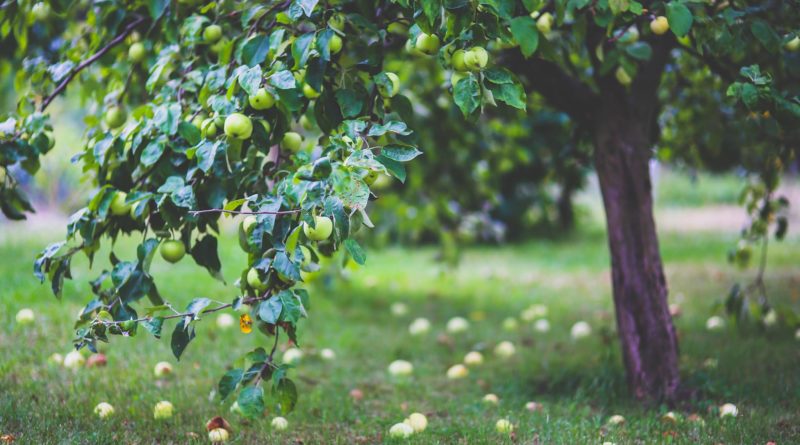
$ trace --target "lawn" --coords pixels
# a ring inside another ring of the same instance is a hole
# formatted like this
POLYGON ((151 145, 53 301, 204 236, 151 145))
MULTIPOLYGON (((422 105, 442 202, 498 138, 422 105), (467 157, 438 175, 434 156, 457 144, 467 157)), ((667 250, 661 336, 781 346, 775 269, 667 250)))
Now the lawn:
MULTIPOLYGON (((345 270, 340 279, 320 279, 313 289, 310 319, 303 322, 300 343, 306 353, 293 374, 301 394, 296 411, 289 415, 290 429, 279 434, 270 430, 270 416, 251 422, 228 412, 231 401, 221 402, 215 392, 216 382, 231 362, 257 345, 269 346, 267 337, 217 328, 211 315, 198 328, 198 336, 178 363, 171 355, 168 338, 157 341, 142 331, 136 338, 113 337, 111 345, 103 346, 109 365, 72 371, 47 362, 53 352, 69 352, 73 317, 88 298, 88 280, 103 268, 100 262, 87 274, 85 262, 74 264, 75 280, 68 284, 61 303, 31 276, 33 255, 62 230, 59 225, 41 236, 19 233, 0 242, 0 274, 3 284, 0 308, 0 434, 13 434, 22 444, 207 443, 204 422, 215 415, 225 415, 235 430, 230 443, 384 443, 390 426, 417 410, 428 415, 429 428, 407 443, 427 444, 536 443, 669 443, 800 443, 800 344, 790 329, 705 331, 705 322, 734 280, 747 280, 753 271, 740 271, 725 263, 725 252, 736 240, 735 234, 664 233, 662 243, 672 299, 684 312, 676 321, 680 337, 684 380, 699 392, 697 398, 676 408, 680 420, 674 424, 659 420, 668 407, 639 407, 627 394, 614 329, 605 240, 602 231, 590 228, 560 241, 535 241, 508 247, 481 247, 468 249, 459 268, 451 271, 436 265, 432 248, 371 250, 366 268, 345 270), (520 322, 518 330, 503 329, 504 320, 536 302, 548 306, 549 333, 535 333, 531 323, 520 322), (486 361, 461 380, 447 380, 445 371, 471 350, 483 351, 486 361), (414 363, 414 376, 402 381, 388 375, 386 366, 397 358, 414 363), (176 415, 169 421, 155 421, 151 414, 154 403, 167 399, 176 406, 176 415), (471 319, 470 330, 460 335, 446 335, 444 325, 454 315, 471 319), (426 336, 410 336, 407 325, 416 317, 428 317, 434 326, 426 336), (517 345, 517 353, 507 361, 494 358, 492 348, 504 339, 517 345), (570 339, 570 326, 581 319, 591 323, 593 334, 581 340, 570 339), (34 325, 18 326, 13 317, 23 307, 31 307, 39 317, 34 325), (152 367, 164 359, 176 365, 173 378, 155 379, 152 367), (101 400, 115 405, 116 413, 110 419, 100 420, 91 411, 101 400), (517 426, 514 437, 497 435, 493 424, 506 417, 517 426), (740 411, 736 419, 718 419, 717 406, 734 402, 740 411), (408 304, 408 315, 397 317, 389 310, 394 301, 408 304), (607 427, 606 420, 615 413, 628 419, 623 426, 607 427), (322 360, 317 353, 321 348, 332 348, 338 356, 332 361, 322 360), (499 395, 499 406, 485 405, 481 400, 486 393, 499 395), (524 407, 529 400, 543 404, 543 410, 531 413, 524 407), (364 399, 355 402, 349 394, 354 387, 362 391, 364 399), (685 420, 694 412, 702 417, 704 424, 685 420), (716 368, 703 365, 708 358, 718 361, 716 368)), ((236 291, 211 279, 188 258, 173 266, 158 258, 152 267, 162 294, 180 307, 199 295, 228 302, 236 291)), ((773 300, 800 310, 800 239, 793 238, 770 249, 767 287, 773 300)), ((245 260, 231 234, 225 234, 222 251, 224 274, 231 282, 245 260)), ((116 249, 119 256, 132 255, 132 242, 123 240, 116 249)), ((21 225, 5 226, 1 230, 23 230, 21 225)))

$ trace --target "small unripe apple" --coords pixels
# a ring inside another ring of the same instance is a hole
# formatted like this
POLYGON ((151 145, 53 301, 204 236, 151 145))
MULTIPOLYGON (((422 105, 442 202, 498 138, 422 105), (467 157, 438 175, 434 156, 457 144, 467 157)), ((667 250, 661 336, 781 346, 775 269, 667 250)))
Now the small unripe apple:
POLYGON ((200 129, 201 129, 201 133, 204 138, 209 139, 214 138, 217 134, 217 126, 215 122, 215 119, 211 118, 206 118, 202 123, 200 129))
POLYGON ((127 118, 127 114, 125 110, 120 106, 114 105, 107 110, 104 118, 106 123, 110 129, 115 129, 121 126, 126 122, 127 118))
POLYGON ((408 418, 404 420, 404 423, 411 427, 415 433, 419 433, 424 431, 427 427, 428 421, 425 415, 421 413, 416 412, 411 414, 408 418))
POLYGON ((34 4, 32 8, 32 12, 35 19, 39 21, 44 21, 48 19, 51 11, 50 5, 45 2, 39 2, 34 4))
POLYGON ((467 51, 463 50, 464 49, 459 49, 454 52, 451 57, 451 65, 454 70, 463 72, 469 70, 465 62, 465 58, 467 51))
POLYGON ((482 400, 485 404, 497 406, 499 403, 499 397, 493 393, 489 393, 484 396, 482 400))
POLYGON ((64 367, 71 369, 77 369, 84 365, 85 359, 79 351, 73 350, 68 353, 64 356, 63 363, 64 367))
POLYGON ((388 25, 386 29, 389 33, 397 35, 404 35, 408 33, 408 27, 404 24, 400 22, 393 22, 388 25))
POLYGON ((264 88, 259 88, 255 94, 248 97, 248 101, 250 105, 253 109, 260 110, 264 110, 273 107, 275 103, 275 99, 273 95, 264 88))
POLYGON ((191 122, 197 129, 202 131, 204 122, 207 118, 208 117, 204 114, 199 114, 194 116, 191 120, 191 122))
POLYGON ((280 144, 281 148, 288 150, 292 152, 297 152, 300 148, 303 140, 301 135, 295 132, 286 132, 283 137, 280 144))
POLYGON ((114 409, 112 405, 106 402, 100 402, 94 409, 95 414, 102 419, 106 418, 114 414, 114 409))
POLYGON ((313 124, 311 120, 310 120, 305 114, 300 117, 299 122, 302 128, 308 131, 312 130, 314 125, 313 124))
POLYGON ((138 42, 132 44, 129 48, 128 55, 129 61, 133 63, 138 63, 145 59, 146 54, 146 50, 143 44, 138 42))
POLYGON ((208 436, 209 440, 213 443, 221 443, 226 442, 229 438, 229 433, 226 429, 222 428, 215 428, 208 432, 208 436))
POLYGON ((425 318, 416 318, 409 326, 409 333, 412 335, 421 335, 426 333, 430 330, 431 326, 430 322, 425 318))
POLYGON ((462 364, 457 364, 452 366, 447 370, 446 374, 447 378, 452 379, 460 379, 464 378, 469 374, 469 370, 462 364))
POLYGON ((314 99, 320 96, 320 92, 317 91, 312 87, 309 84, 305 83, 302 88, 304 96, 309 99, 314 99))
POLYGON ((271 424, 272 428, 277 431, 283 431, 287 429, 289 424, 288 423, 287 419, 286 419, 282 417, 276 417, 272 420, 271 424))
POLYGON ((480 365, 484 362, 483 355, 479 352, 475 351, 471 351, 465 355, 464 360, 464 364, 468 366, 475 366, 480 365))
POLYGON ((341 13, 335 13, 329 18, 328 22, 328 26, 340 32, 344 30, 346 19, 345 15, 341 13))
POLYGON ((451 75, 450 81, 452 86, 455 87, 459 82, 459 81, 468 76, 469 75, 461 72, 453 72, 451 75))
POLYGON ((154 419, 159 420, 169 419, 173 416, 174 406, 168 401, 160 401, 155 405, 154 410, 154 419))
POLYGON ((576 322, 571 328, 570 334, 573 340, 576 340, 588 337, 592 331, 591 326, 587 322, 583 321, 576 322))
POLYGON ((509 420, 505 419, 501 419, 496 422, 496 423, 495 427, 497 432, 503 434, 511 433, 514 429, 513 425, 509 420))
POLYGON ((386 98, 390 98, 395 96, 399 91, 400 86, 400 82, 399 78, 395 73, 391 72, 385 72, 387 77, 391 82, 391 91, 388 90, 385 85, 378 85, 378 90, 382 97, 386 98))
POLYGON ((392 376, 407 376, 413 373, 413 365, 409 362, 405 360, 396 360, 389 364, 388 371, 392 376))
POLYGON ((256 290, 264 290, 267 286, 262 282, 259 271, 255 268, 250 268, 246 276, 246 280, 248 285, 252 288, 256 290))
POLYGON ((447 323, 446 328, 447 332, 454 334, 457 333, 461 333, 467 331, 469 327, 469 322, 465 318, 461 317, 452 317, 447 323))
POLYGON ((35 319, 34 311, 28 308, 24 308, 19 311, 16 315, 16 322, 22 325, 33 323, 35 319))
POLYGON ((329 39, 328 46, 330 54, 338 54, 341 50, 343 46, 343 42, 342 38, 335 34, 329 39))
POLYGON ((615 76, 617 80, 621 85, 626 86, 630 85, 632 83, 632 79, 625 69, 620 65, 615 72, 615 76))
POLYGON ((113 216, 119 216, 128 215, 131 209, 131 205, 126 203, 127 194, 123 192, 119 191, 113 197, 109 208, 113 216))
POLYGON ((539 16, 536 22, 536 26, 538 31, 544 34, 550 33, 552 27, 553 21, 553 17, 551 13, 545 12, 539 16))
POLYGON ((389 436, 394 439, 405 439, 410 437, 414 433, 414 429, 410 426, 405 423, 397 423, 390 428, 389 432, 389 436))
POLYGON ((440 40, 438 36, 433 34, 420 33, 415 41, 415 48, 420 52, 427 55, 432 55, 439 51, 440 45, 440 40))
POLYGON ((213 24, 206 27, 203 31, 203 38, 206 43, 214 43, 220 40, 222 36, 222 29, 220 25, 213 24))
POLYGON ((226 118, 224 124, 225 135, 233 139, 244 140, 248 139, 251 135, 253 130, 252 121, 246 116, 240 113, 233 113, 226 118))
POLYGON ((173 370, 172 365, 168 362, 162 362, 157 363, 154 368, 154 374, 156 378, 162 378, 172 374, 173 370))
POLYGON ((315 226, 313 228, 304 222, 303 231, 307 238, 313 241, 320 241, 328 239, 331 235, 333 230, 333 223, 330 218, 323 216, 314 216, 315 226))
POLYGON ((185 246, 182 241, 176 240, 167 240, 161 243, 160 252, 161 256, 167 261, 171 263, 176 263, 181 260, 184 256, 186 252, 185 246))
POLYGON ((464 63, 469 70, 476 71, 486 67, 488 60, 488 52, 482 47, 473 47, 464 56, 464 63))
POLYGON ((785 48, 790 51, 794 52, 800 50, 800 36, 796 35, 794 38, 785 44, 785 48))
POLYGON ((508 358, 515 354, 516 350, 514 344, 509 341, 503 341, 496 346, 494 350, 495 355, 501 358, 508 358))
POLYGON ((653 33, 657 35, 662 35, 666 33, 669 29, 669 23, 667 17, 663 16, 659 16, 650 22, 650 28, 653 33))

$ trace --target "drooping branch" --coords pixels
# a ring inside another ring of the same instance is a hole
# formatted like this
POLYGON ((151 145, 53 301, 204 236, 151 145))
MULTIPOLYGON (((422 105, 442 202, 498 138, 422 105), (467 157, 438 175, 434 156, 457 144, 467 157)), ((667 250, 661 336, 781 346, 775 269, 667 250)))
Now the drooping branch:
POLYGON ((44 111, 55 98, 64 91, 69 83, 83 70, 98 60, 110 50, 121 42, 141 24, 145 21, 145 17, 139 17, 131 23, 118 35, 107 44, 90 57, 79 64, 56 88, 53 92, 42 101, 40 111, 44 111))
POLYGON ((568 114, 575 120, 581 123, 587 123, 591 121, 592 114, 597 107, 598 99, 597 95, 589 86, 578 79, 570 75, 554 62, 535 57, 525 59, 519 50, 508 50, 502 56, 502 63, 523 80, 528 87, 542 95, 550 105, 568 114))
POLYGON ((299 213, 303 210, 299 209, 295 209, 280 211, 241 211, 222 209, 205 209, 203 210, 190 211, 189 213, 195 216, 200 214, 213 213, 222 213, 250 215, 268 214, 269 215, 279 215, 294 214, 299 213))

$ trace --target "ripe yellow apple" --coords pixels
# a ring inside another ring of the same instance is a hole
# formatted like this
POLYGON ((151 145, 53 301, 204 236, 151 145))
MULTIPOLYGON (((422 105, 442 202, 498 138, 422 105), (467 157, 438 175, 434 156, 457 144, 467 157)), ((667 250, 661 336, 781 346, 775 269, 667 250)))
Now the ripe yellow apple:
POLYGON ((409 437, 414 433, 414 429, 406 423, 397 423, 390 428, 389 432, 389 436, 394 439, 405 439, 409 437))
POLYGON ((213 443, 222 443, 226 442, 229 438, 229 433, 226 429, 222 428, 216 428, 209 431, 208 436, 209 440, 213 443))
POLYGON ((662 35, 666 33, 669 29, 669 25, 667 17, 663 16, 657 16, 654 20, 650 22, 650 28, 653 33, 657 35, 662 35))

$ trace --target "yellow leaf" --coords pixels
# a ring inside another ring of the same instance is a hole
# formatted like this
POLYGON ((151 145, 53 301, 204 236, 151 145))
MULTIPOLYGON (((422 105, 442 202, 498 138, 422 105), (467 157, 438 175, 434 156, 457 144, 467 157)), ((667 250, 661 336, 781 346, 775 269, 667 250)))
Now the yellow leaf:
POLYGON ((253 322, 251 318, 248 314, 242 314, 240 317, 240 328, 243 333, 248 334, 252 332, 252 326, 253 322))

